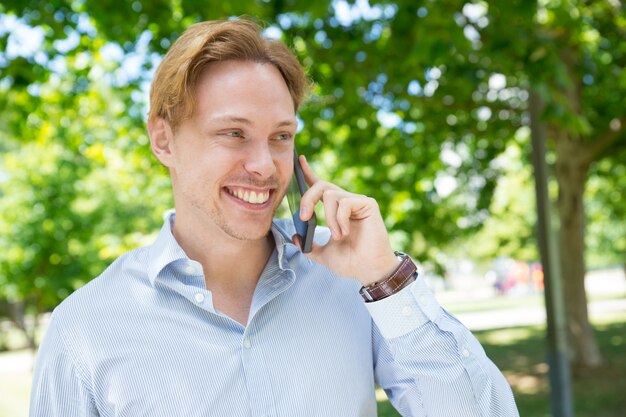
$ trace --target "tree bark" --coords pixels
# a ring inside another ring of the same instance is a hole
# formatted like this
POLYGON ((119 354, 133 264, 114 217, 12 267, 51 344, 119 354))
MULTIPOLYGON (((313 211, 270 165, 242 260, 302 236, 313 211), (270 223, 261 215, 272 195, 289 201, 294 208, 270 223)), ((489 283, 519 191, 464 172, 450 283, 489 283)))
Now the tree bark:
POLYGON ((559 234, 561 269, 563 276, 563 288, 565 296, 565 303, 568 320, 568 327, 571 361, 574 374, 580 374, 586 370, 599 367, 602 363, 602 357, 592 328, 588 319, 587 298, 585 288, 585 275, 586 271, 584 253, 585 232, 584 191, 589 168, 589 163, 580 156, 585 156, 585 150, 581 144, 564 132, 556 141, 557 160, 556 165, 556 176, 559 190, 558 203, 558 209, 560 221, 559 234))

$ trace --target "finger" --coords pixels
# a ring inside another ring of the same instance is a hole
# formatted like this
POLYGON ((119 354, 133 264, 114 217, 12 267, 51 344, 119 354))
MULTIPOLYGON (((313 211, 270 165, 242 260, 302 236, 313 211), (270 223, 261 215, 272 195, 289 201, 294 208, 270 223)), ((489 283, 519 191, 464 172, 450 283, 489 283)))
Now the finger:
MULTIPOLYGON (((322 196, 316 196, 315 193, 309 192, 310 187, 301 198, 300 207, 300 219, 307 222, 313 215, 313 209, 322 196)), ((304 155, 299 155, 299 160, 305 180, 306 184, 311 187, 320 180, 313 171, 304 155)))
POLYGON ((304 222, 310 219, 313 213, 313 209, 319 201, 323 201, 325 192, 329 190, 337 190, 344 191, 335 185, 325 181, 317 180, 304 194, 301 199, 300 208, 300 217, 304 222))
POLYGON ((337 221, 337 209, 339 204, 337 191, 333 190, 326 190, 323 194, 322 198, 326 221, 328 226, 331 231, 332 238, 336 239, 340 239, 342 235, 342 231, 340 225, 337 221))
POLYGON ((299 157, 299 161, 304 175, 305 181, 307 185, 311 186, 317 182, 319 181, 319 179, 312 169, 308 163, 308 161, 304 155, 300 155, 299 157))
POLYGON ((355 203, 349 200, 351 199, 345 198, 339 201, 337 209, 337 221, 341 228, 343 236, 348 236, 350 232, 350 221, 354 204, 355 203))
POLYGON ((325 248, 325 245, 320 245, 314 242, 312 244, 312 248, 311 252, 307 253, 302 252, 302 236, 295 234, 292 237, 292 241, 297 247, 303 255, 312 260, 319 262, 323 257, 323 252, 325 248))
POLYGON ((349 235, 351 222, 353 220, 362 220, 371 216, 376 207, 376 201, 366 196, 353 194, 348 197, 340 199, 338 203, 337 214, 337 221, 340 225, 343 236, 349 235))

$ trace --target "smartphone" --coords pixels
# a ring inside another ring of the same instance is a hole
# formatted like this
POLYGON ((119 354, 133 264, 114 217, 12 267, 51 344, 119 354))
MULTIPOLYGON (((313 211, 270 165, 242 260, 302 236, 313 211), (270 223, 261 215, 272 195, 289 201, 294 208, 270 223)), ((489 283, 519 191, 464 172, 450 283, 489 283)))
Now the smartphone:
POLYGON ((293 175, 287 193, 287 199, 297 235, 301 236, 302 246, 302 252, 307 253, 311 252, 312 248, 315 226, 316 228, 316 219, 315 212, 307 222, 300 219, 300 212, 301 198, 308 188, 305 181, 303 172, 301 167, 296 149, 294 147, 294 168, 293 175))

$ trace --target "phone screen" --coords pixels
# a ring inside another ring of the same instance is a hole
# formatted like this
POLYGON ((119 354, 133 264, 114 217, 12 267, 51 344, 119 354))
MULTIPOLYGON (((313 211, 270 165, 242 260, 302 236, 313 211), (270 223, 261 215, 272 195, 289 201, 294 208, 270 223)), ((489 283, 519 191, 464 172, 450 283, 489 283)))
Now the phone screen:
POLYGON ((302 251, 305 253, 311 252, 312 247, 314 232, 316 225, 316 217, 314 212, 311 219, 305 222, 300 219, 300 212, 301 196, 306 192, 307 187, 297 153, 294 147, 294 171, 287 193, 287 197, 288 203, 294 224, 296 232, 302 239, 302 251))

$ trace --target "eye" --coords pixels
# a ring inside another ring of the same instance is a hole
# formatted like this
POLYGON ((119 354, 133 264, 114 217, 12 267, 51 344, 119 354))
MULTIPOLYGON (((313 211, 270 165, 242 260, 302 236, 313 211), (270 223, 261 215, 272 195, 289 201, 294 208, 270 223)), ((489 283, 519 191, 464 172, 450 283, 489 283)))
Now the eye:
POLYGON ((228 136, 236 138, 243 138, 243 134, 241 131, 237 130, 232 130, 234 131, 228 131, 225 133, 227 137, 228 136))
POLYGON ((290 141, 292 137, 293 136, 289 133, 280 133, 275 136, 275 139, 279 141, 290 141))

